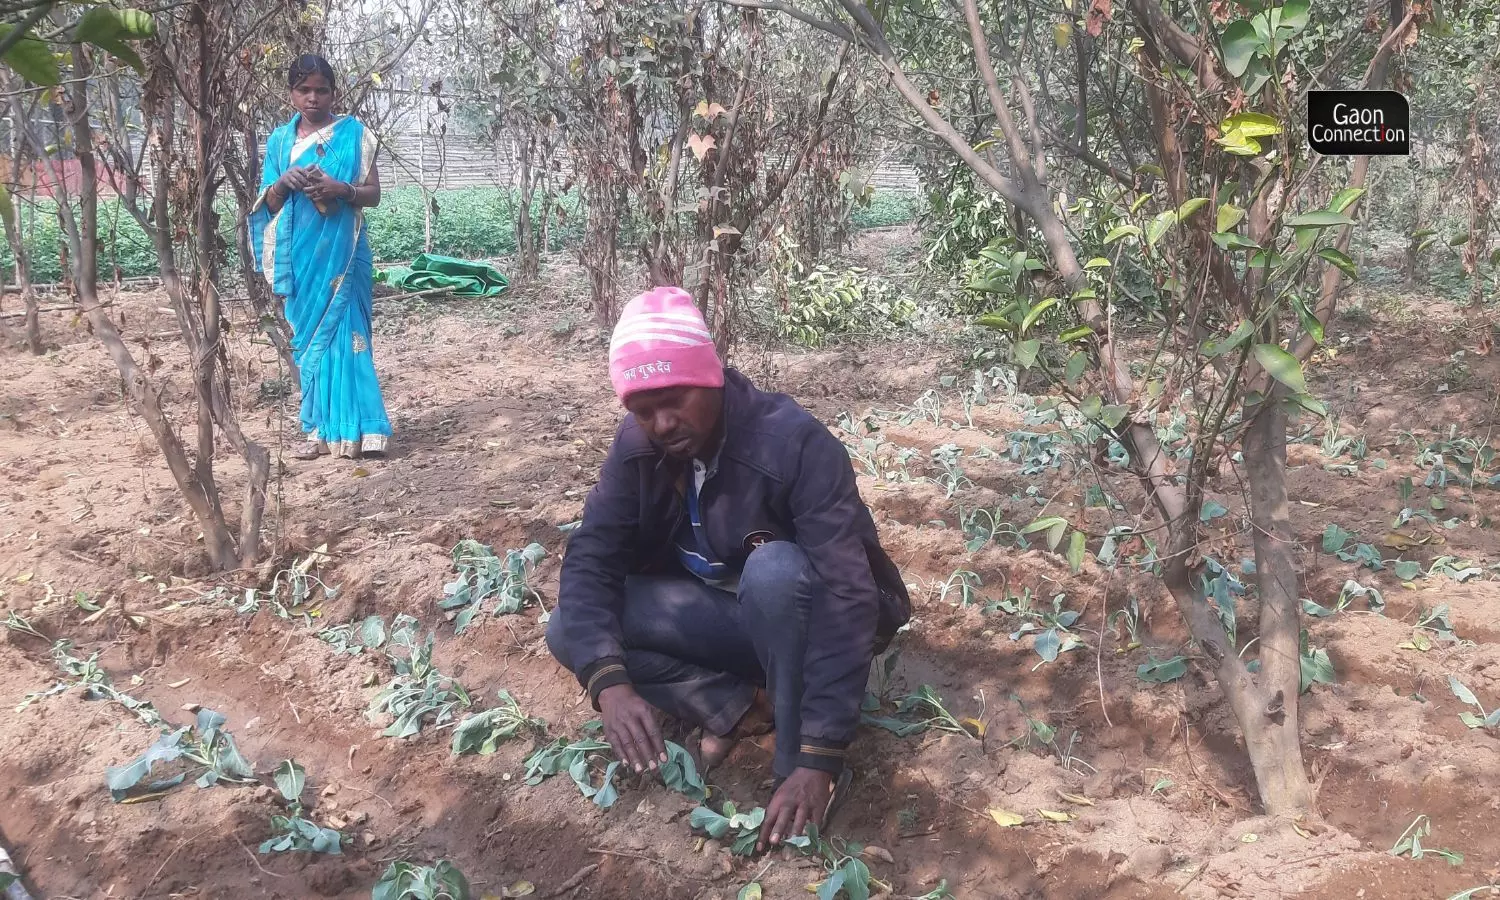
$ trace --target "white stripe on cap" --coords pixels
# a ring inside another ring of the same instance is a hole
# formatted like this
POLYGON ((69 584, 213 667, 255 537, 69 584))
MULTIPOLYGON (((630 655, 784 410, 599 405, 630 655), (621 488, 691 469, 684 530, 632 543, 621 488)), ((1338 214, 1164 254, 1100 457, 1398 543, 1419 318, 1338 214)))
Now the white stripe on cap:
POLYGON ((672 335, 689 339, 689 343, 705 343, 711 341, 712 337, 710 333, 699 325, 692 327, 665 322, 646 321, 633 321, 618 328, 611 339, 611 351, 624 344, 649 339, 663 335, 672 335))
POLYGON ((679 335, 659 332, 644 332, 625 341, 620 345, 611 345, 611 352, 612 356, 622 345, 651 340, 657 340, 687 346, 698 346, 703 345, 704 341, 679 335))

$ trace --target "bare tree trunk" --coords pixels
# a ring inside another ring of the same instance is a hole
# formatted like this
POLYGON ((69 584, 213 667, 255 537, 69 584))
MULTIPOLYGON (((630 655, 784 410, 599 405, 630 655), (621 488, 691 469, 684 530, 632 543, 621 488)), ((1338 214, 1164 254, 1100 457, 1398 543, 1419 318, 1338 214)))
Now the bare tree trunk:
POLYGON ((1259 658, 1262 665, 1254 689, 1245 691, 1251 701, 1235 706, 1263 805, 1272 814, 1293 813, 1312 809, 1312 790, 1301 755, 1299 707, 1301 676, 1300 649, 1300 597, 1285 478, 1287 417, 1283 401, 1288 392, 1277 383, 1264 403, 1246 410, 1251 419, 1242 444, 1249 488, 1251 521, 1260 600, 1259 658))
MULTIPOLYGON (((184 449, 162 407, 159 388, 137 364, 114 323, 99 302, 97 286, 97 171, 88 108, 87 85, 91 68, 86 49, 76 44, 73 49, 73 61, 77 76, 67 97, 67 116, 72 126, 75 154, 80 166, 80 192, 76 219, 64 195, 59 197, 59 212, 73 248, 72 259, 73 287, 92 328, 118 369, 136 411, 145 420, 162 451, 174 479, 204 533, 204 546, 215 568, 228 569, 237 565, 235 542, 223 519, 221 510, 194 473, 184 449)), ((62 182, 54 171, 52 178, 62 191, 62 182)), ((42 146, 32 148, 40 155, 42 146)))
POLYGON ((42 355, 44 351, 40 329, 38 303, 30 273, 29 256, 12 211, 12 216, 3 216, 6 238, 12 252, 16 280, 24 306, 24 320, 22 338, 25 347, 34 355, 42 355))
POLYGON ((520 193, 516 224, 519 277, 524 284, 537 280, 539 270, 539 254, 536 241, 536 235, 531 213, 535 192, 534 171, 535 137, 528 134, 518 140, 519 189, 520 193))

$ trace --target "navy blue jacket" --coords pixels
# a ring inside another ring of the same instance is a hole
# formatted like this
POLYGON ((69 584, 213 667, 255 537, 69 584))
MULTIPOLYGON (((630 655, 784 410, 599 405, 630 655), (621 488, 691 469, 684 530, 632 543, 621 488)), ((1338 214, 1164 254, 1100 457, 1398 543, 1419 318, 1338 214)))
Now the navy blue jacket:
MULTIPOLYGON (((854 737, 872 657, 910 617, 910 600, 898 570, 879 545, 873 518, 859 496, 853 467, 845 446, 816 418, 787 395, 761 392, 736 370, 725 369, 724 408, 725 433, 716 476, 704 485, 700 501, 707 541, 716 557, 738 573, 752 548, 746 538, 763 531, 769 540, 793 541, 803 550, 826 589, 810 614, 801 743, 841 754, 854 737)), ((568 606, 560 639, 596 707, 599 691, 627 681, 620 614, 625 599, 624 582, 629 574, 682 571, 671 542, 684 511, 677 485, 689 465, 666 457, 646 436, 632 416, 625 417, 610 448, 598 482, 586 500, 580 526, 570 535, 562 564, 559 603, 568 606)))

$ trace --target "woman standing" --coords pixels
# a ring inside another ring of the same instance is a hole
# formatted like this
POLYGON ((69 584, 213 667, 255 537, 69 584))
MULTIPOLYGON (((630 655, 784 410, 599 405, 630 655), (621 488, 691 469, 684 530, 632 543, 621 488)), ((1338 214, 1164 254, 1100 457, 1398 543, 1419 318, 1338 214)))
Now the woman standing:
POLYGON ((306 443, 291 455, 301 460, 332 452, 339 457, 383 456, 392 432, 374 368, 371 350, 373 266, 362 209, 378 206, 382 192, 375 160, 377 141, 374 134, 352 116, 334 116, 335 75, 324 57, 308 54, 293 62, 287 75, 292 105, 298 114, 268 137, 260 196, 250 215, 250 229, 257 267, 283 302, 293 333, 294 360, 299 368, 302 393, 300 417, 306 443))

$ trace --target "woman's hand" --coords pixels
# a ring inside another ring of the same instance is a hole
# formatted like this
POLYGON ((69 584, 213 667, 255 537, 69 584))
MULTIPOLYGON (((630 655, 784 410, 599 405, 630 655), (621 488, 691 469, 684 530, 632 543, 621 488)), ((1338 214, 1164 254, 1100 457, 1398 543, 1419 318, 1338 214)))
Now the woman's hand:
POLYGON ((319 169, 309 169, 307 173, 308 184, 305 189, 306 195, 315 202, 324 203, 334 200, 342 200, 350 203, 354 198, 354 192, 350 184, 336 180, 319 169))
POLYGON ((311 180, 308 167, 295 166, 290 168, 275 182, 274 187, 284 196, 288 196, 293 192, 299 192, 306 191, 310 184, 311 180))

